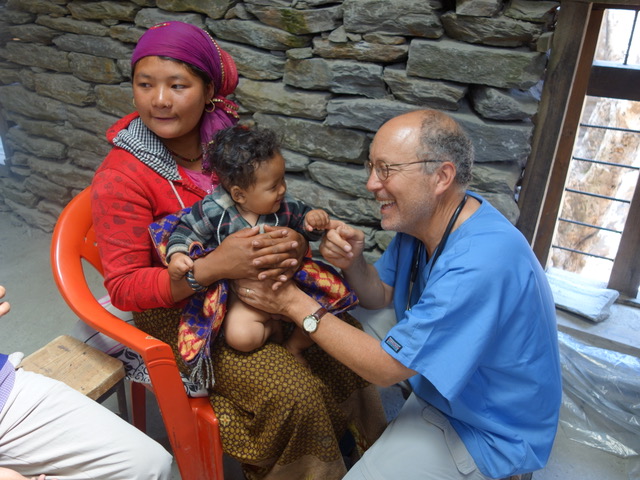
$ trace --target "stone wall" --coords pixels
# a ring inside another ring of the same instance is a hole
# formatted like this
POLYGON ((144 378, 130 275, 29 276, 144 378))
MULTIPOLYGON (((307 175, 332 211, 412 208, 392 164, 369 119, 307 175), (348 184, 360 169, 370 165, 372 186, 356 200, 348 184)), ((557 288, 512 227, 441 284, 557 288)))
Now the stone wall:
POLYGON ((244 120, 275 128, 283 137, 290 192, 346 221, 366 229, 373 256, 385 247, 391 235, 379 230, 379 208, 365 188, 364 163, 372 135, 383 122, 397 114, 422 107, 446 110, 466 128, 475 143, 477 160, 472 188, 482 193, 514 223, 519 213, 513 196, 529 153, 541 79, 544 74, 557 2, 517 0, 459 0, 454 4, 447 0, 165 0, 104 1, 66 0, 0 0, 0 126, 8 163, 0 171, 0 210, 49 232, 62 208, 76 193, 90 183, 93 172, 109 149, 103 133, 118 117, 132 111, 129 57, 138 38, 151 25, 166 20, 181 20, 208 29, 236 61, 241 78, 235 97, 244 120))

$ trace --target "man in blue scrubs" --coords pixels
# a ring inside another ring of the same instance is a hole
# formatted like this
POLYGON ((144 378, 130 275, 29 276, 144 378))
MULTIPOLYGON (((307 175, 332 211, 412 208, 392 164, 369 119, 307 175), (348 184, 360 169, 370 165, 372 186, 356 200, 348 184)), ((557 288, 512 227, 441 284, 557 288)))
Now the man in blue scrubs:
POLYGON ((341 268, 365 309, 380 309, 393 304, 397 320, 381 342, 320 309, 319 305, 290 282, 275 292, 253 283, 244 288, 243 299, 257 307, 288 317, 304 328, 321 348, 371 382, 385 387, 407 379, 413 390, 404 406, 379 439, 350 470, 345 479, 473 479, 502 478, 543 468, 548 459, 556 433, 561 399, 561 380, 554 303, 544 272, 523 235, 482 196, 468 191, 473 161, 473 145, 455 120, 439 111, 423 110, 401 115, 384 124, 371 142, 368 187, 380 204, 382 228, 398 232, 378 262, 370 266, 363 257, 364 233, 345 224, 327 233, 320 251, 326 259, 341 268))

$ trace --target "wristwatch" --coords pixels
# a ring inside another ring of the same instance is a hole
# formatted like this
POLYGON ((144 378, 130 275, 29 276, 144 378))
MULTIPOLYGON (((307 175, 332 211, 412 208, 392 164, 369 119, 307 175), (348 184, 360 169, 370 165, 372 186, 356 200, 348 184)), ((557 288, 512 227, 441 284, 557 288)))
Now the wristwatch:
POLYGON ((322 307, 312 314, 307 316, 303 320, 302 325, 303 331, 309 334, 313 333, 317 330, 320 320, 328 311, 323 307, 322 307))

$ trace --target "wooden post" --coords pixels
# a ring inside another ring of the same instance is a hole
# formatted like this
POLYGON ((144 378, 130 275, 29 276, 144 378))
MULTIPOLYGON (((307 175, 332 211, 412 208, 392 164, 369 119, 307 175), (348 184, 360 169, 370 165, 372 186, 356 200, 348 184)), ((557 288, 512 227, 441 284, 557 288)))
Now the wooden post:
POLYGON ((594 10, 589 17, 587 30, 576 69, 576 74, 567 104, 567 109, 561 132, 558 138, 558 144, 547 186, 547 190, 539 216, 536 234, 533 240, 533 250, 542 265, 546 266, 553 239, 559 211, 561 206, 576 136, 583 108, 584 101, 589 82, 592 63, 596 47, 604 10, 594 10))
MULTIPOLYGON (((623 231, 623 235, 616 256, 610 277, 608 288, 614 289, 631 298, 636 298, 638 295, 638 289, 640 285, 640 255, 638 252, 638 245, 640 245, 640 223, 632 215, 628 215, 623 231)), ((640 179, 636 184, 634 194, 629 209, 630 212, 636 212, 640 211, 640 179)))
MULTIPOLYGON (((572 1, 562 2, 552 44, 551 55, 544 84, 542 99, 537 117, 539 123, 535 129, 531 155, 526 165, 522 191, 519 199, 520 215, 517 226, 532 245, 536 237, 543 205, 547 192, 549 177, 552 170, 560 137, 565 120, 568 104, 576 74, 580 55, 588 22, 592 9, 592 4, 572 1)), ((546 258, 538 257, 542 264, 546 265, 546 258)))

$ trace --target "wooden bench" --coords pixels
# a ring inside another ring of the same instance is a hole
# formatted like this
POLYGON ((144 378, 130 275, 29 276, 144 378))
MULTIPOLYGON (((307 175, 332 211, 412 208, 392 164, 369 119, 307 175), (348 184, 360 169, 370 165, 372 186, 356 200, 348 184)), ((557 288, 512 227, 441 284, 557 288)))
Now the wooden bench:
POLYGON ((117 392, 119 414, 128 421, 126 398, 124 384, 125 371, 122 362, 70 336, 62 335, 53 340, 43 347, 23 359, 20 365, 25 370, 41 374, 60 381, 96 401, 102 402, 112 394, 117 392))

